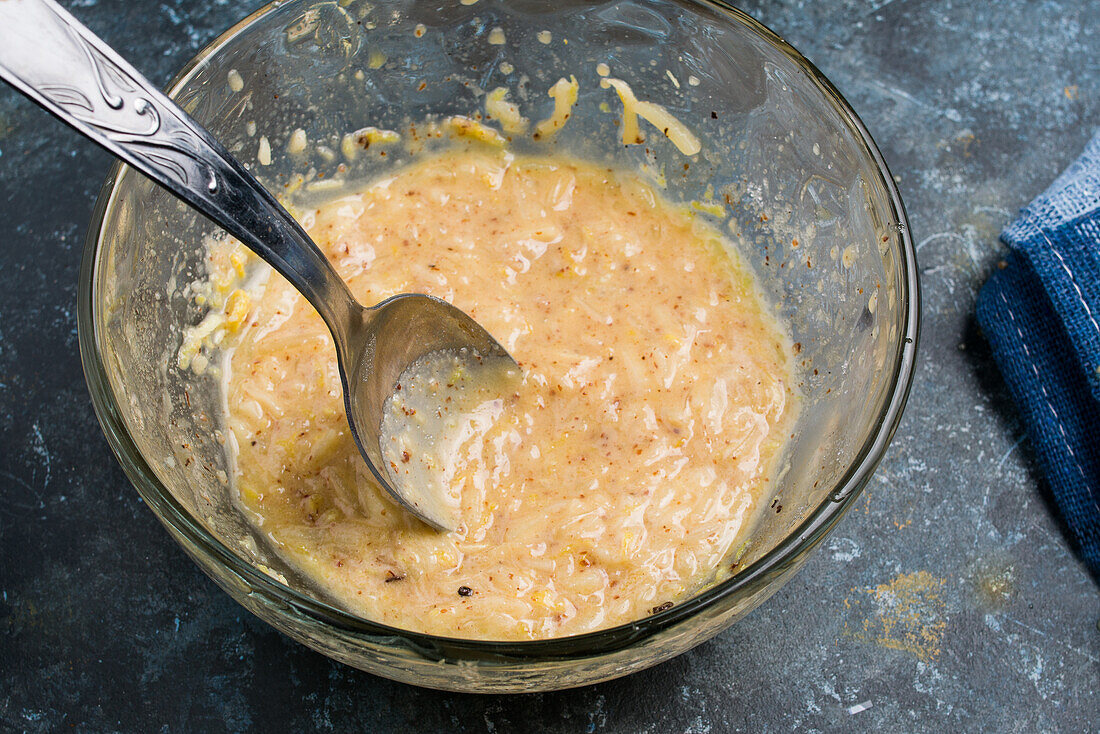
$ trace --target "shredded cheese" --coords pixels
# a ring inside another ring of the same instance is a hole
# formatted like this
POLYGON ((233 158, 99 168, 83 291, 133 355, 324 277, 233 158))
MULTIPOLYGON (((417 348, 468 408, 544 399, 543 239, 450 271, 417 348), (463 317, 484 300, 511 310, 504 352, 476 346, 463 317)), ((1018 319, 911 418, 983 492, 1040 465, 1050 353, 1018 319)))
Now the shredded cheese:
POLYGON ((489 93, 486 98, 485 107, 486 114, 490 117, 499 121, 503 130, 508 133, 520 134, 526 131, 529 121, 521 115, 517 105, 507 100, 508 90, 503 87, 498 87, 489 93))
POLYGON ((538 139, 555 135, 565 124, 571 115, 572 109, 578 98, 579 83, 574 75, 568 79, 560 78, 548 91, 548 95, 555 100, 555 107, 550 117, 536 125, 534 137, 538 139))
POLYGON ((368 126, 344 135, 341 141, 341 151, 346 160, 353 161, 358 155, 360 149, 366 149, 375 144, 391 144, 399 142, 401 138, 400 134, 395 131, 368 126))
POLYGON ((612 78, 601 79, 601 87, 614 87, 623 105, 622 142, 627 145, 644 143, 645 139, 639 128, 638 117, 644 119, 662 132, 685 155, 694 155, 700 151, 701 144, 697 137, 681 122, 660 105, 637 99, 629 85, 623 80, 612 78))
POLYGON ((258 146, 257 159, 258 163, 263 166, 267 166, 271 164, 272 160, 271 155, 271 148, 269 140, 266 136, 261 136, 258 146))
POLYGON ((301 154, 305 151, 308 141, 305 131, 301 128, 297 128, 292 133, 287 144, 287 151, 293 155, 301 154))
POLYGON ((507 141, 501 134, 479 122, 464 116, 455 116, 447 118, 443 123, 444 127, 450 131, 455 136, 478 141, 497 147, 504 147, 507 141))

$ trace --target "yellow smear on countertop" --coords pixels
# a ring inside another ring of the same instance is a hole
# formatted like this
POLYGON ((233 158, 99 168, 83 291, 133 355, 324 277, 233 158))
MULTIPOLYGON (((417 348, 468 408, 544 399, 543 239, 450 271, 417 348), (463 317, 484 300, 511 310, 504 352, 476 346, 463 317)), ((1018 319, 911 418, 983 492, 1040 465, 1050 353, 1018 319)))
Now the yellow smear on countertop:
POLYGON ((947 627, 946 604, 943 597, 946 580, 923 570, 899 575, 890 581, 876 586, 852 589, 858 596, 845 600, 845 607, 865 616, 857 623, 845 623, 844 634, 851 638, 912 654, 923 662, 931 662, 942 653, 941 643, 947 627))

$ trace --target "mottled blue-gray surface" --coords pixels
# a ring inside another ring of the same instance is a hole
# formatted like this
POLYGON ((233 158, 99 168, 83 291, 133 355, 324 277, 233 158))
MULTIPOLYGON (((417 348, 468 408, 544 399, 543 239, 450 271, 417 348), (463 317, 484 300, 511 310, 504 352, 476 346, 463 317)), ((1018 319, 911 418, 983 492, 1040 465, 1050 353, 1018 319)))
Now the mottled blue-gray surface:
MULTIPOLYGON (((0 89, 0 729, 104 731, 354 730, 694 732, 875 729, 918 731, 1087 731, 1100 723, 1100 593, 1067 546, 972 314, 976 290, 1002 255, 998 230, 1072 159, 1100 122, 1100 4, 1092 0, 961 2, 942 0, 753 1, 746 8, 807 54, 848 97, 879 142, 905 197, 919 251, 925 295, 924 335, 912 398, 892 449, 859 504, 797 578, 743 622, 687 655, 627 679, 558 694, 505 697, 453 695, 410 688, 345 668, 285 639, 248 615, 204 577, 168 537, 129 486, 98 429, 83 382, 76 347, 75 286, 83 233, 109 160, 9 91, 0 89)), ((219 31, 259 5, 255 2, 72 0, 75 13, 161 83, 219 31)))

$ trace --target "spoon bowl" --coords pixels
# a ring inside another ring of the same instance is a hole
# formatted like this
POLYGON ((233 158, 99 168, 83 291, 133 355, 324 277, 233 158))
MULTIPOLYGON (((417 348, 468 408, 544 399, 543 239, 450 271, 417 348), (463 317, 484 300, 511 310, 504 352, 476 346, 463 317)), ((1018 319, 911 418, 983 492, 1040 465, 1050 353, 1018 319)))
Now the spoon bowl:
POLYGON ((356 444, 379 483, 421 519, 440 530, 454 530, 458 522, 455 512, 439 499, 431 486, 418 483, 402 482, 388 471, 381 450, 381 422, 386 401, 392 395, 403 374, 429 354, 444 352, 467 355, 471 359, 497 362, 516 367, 514 360, 489 333, 465 313, 444 300, 422 294, 400 294, 362 311, 361 325, 349 327, 346 348, 340 350, 340 370, 346 409, 356 444))

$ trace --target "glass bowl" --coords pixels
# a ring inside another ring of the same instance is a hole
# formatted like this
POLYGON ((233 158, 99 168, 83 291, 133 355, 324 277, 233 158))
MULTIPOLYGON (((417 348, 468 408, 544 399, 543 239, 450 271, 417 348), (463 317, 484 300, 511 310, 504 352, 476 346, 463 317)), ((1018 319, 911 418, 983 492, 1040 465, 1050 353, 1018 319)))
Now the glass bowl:
POLYGON ((818 70, 775 34, 732 7, 708 0, 621 0, 601 3, 504 0, 431 3, 420 0, 292 0, 270 4, 230 29, 192 60, 169 87, 169 93, 277 191, 308 195, 332 180, 373 177, 409 159, 410 152, 393 148, 341 161, 340 136, 367 125, 400 129, 433 115, 476 114, 487 90, 504 85, 532 119, 547 117, 554 103, 545 92, 560 76, 576 75, 581 91, 573 116, 552 143, 515 140, 518 151, 556 150, 642 172, 678 201, 691 202, 732 233, 777 313, 792 327, 803 406, 769 505, 764 503, 746 545, 708 588, 679 604, 632 623, 580 636, 528 642, 492 642, 442 638, 388 627, 343 612, 276 555, 229 498, 218 380, 176 368, 182 330, 204 316, 182 285, 205 276, 202 239, 213 226, 124 165, 114 167, 103 188, 87 239, 79 286, 79 342, 94 406, 111 446, 145 502, 200 567, 241 604, 285 634, 344 663, 394 679, 441 689, 500 692, 563 689, 628 674, 679 654, 716 634, 762 602, 796 571, 851 505, 881 458, 897 425, 911 382, 920 316, 915 257, 901 200, 879 152, 858 117, 818 70), (663 104, 700 138, 703 151, 689 158, 651 127, 645 145, 621 145, 619 100, 599 84, 597 63, 631 84, 639 97, 663 104), (286 153, 286 142, 297 127, 316 145, 297 155, 286 153), (256 165, 261 135, 271 143, 271 165, 256 165))

